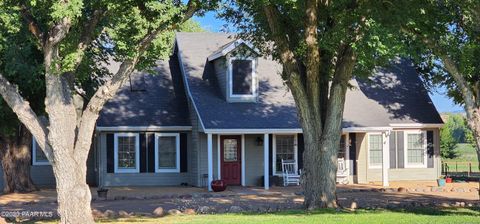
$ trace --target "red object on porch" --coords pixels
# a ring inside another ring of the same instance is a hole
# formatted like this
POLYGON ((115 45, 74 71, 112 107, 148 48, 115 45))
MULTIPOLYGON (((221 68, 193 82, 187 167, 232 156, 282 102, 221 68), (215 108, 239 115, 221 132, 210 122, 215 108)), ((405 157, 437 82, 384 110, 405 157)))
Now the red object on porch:
POLYGON ((227 186, 225 182, 222 180, 213 180, 211 183, 212 190, 215 192, 220 192, 225 190, 227 186))
POLYGON ((446 177, 445 180, 446 178, 446 183, 452 183, 453 181, 454 180, 450 177, 446 177))

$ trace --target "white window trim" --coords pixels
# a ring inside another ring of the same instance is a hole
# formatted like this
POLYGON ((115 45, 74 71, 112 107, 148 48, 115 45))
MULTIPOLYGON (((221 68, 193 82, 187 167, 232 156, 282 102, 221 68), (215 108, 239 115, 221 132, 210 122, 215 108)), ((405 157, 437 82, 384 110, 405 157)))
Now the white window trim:
POLYGON ((229 97, 234 98, 241 98, 248 99, 255 98, 257 95, 257 87, 256 76, 255 67, 256 69, 255 59, 250 57, 243 58, 241 57, 230 57, 228 61, 228 77, 229 93, 229 97), (252 94, 233 94, 233 75, 232 68, 233 70, 232 61, 235 60, 250 60, 252 63, 252 81, 251 90, 252 94))
POLYGON ((410 130, 408 131, 404 131, 404 167, 407 168, 427 168, 427 143, 427 135, 426 131, 420 130, 410 130), (408 163, 408 134, 422 134, 423 140, 424 158, 424 162, 423 164, 413 163, 415 164, 408 163))
POLYGON ((140 155, 139 137, 139 133, 115 133, 114 136, 114 172, 117 173, 139 173, 140 155), (119 168, 118 165, 118 137, 135 137, 135 148, 136 152, 135 157, 135 169, 131 169, 119 168))
MULTIPOLYGON (((47 159, 47 161, 37 161, 36 158, 36 153, 37 149, 36 144, 37 146, 35 138, 32 138, 32 165, 50 165, 50 163, 47 159)), ((42 150, 41 148, 40 150, 42 150)))
POLYGON ((155 133, 155 172, 158 173, 179 173, 180 171, 180 134, 178 133, 155 133), (168 169, 160 168, 158 167, 159 163, 159 157, 158 148, 159 144, 158 141, 158 137, 175 137, 176 147, 176 168, 174 169, 168 169))
POLYGON ((370 136, 373 135, 380 135, 382 139, 382 155, 383 155, 383 147, 384 136, 382 132, 370 132, 368 133, 367 144, 367 149, 368 147, 367 154, 367 161, 368 169, 382 169, 383 157, 383 156, 382 157, 382 163, 375 165, 371 165, 370 160, 370 136))
POLYGON ((272 174, 275 176, 281 176, 282 174, 282 170, 277 171, 276 168, 276 136, 294 136, 294 149, 295 167, 298 172, 298 134, 296 133, 292 133, 290 134, 273 134, 272 144, 272 174))

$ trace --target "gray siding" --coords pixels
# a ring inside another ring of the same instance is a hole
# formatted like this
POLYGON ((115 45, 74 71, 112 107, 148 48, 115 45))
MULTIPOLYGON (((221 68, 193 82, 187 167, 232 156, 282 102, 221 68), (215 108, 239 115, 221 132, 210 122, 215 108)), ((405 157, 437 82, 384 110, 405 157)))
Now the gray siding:
POLYGON ((196 113, 190 98, 188 98, 188 107, 192 126, 191 143, 188 145, 191 146, 189 149, 190 152, 188 156, 189 158, 189 166, 190 178, 189 182, 194 186, 199 186, 201 185, 199 173, 198 174, 199 166, 199 156, 198 158, 199 142, 200 122, 197 113, 196 113))
MULTIPOLYGON (((188 168, 188 172, 172 173, 107 173, 106 169, 107 163, 107 158, 106 151, 107 153, 106 137, 106 133, 99 133, 100 143, 100 163, 99 175, 101 180, 99 184, 101 186, 171 186, 179 185, 183 183, 195 184, 191 182, 191 170, 195 170, 191 163, 189 163, 188 168)), ((187 133, 187 140, 188 148, 187 153, 188 161, 192 161, 191 149, 192 141, 192 137, 191 133, 187 133)))
MULTIPOLYGON (((389 169, 389 180, 392 181, 415 180, 434 180, 438 178, 441 174, 441 165, 439 141, 439 129, 422 129, 426 131, 432 130, 434 134, 434 164, 433 168, 403 168, 401 163, 405 162, 402 159, 398 158, 398 168, 393 168, 389 169)), ((373 182, 382 181, 382 169, 374 169, 368 168, 368 157, 367 159, 368 154, 367 135, 364 133, 357 133, 357 152, 359 156, 358 159, 358 183, 366 183, 373 182)), ((399 141, 403 140, 403 136, 397 136, 399 141)), ((398 133, 403 133, 403 130, 398 130, 398 133)))
POLYGON ((221 57, 213 62, 214 66, 215 73, 218 83, 219 87, 222 92, 222 97, 223 95, 224 99, 227 99, 228 94, 227 89, 227 70, 226 61, 225 57, 221 57))
POLYGON ((257 137, 263 137, 263 135, 245 135, 245 186, 260 186, 261 182, 261 178, 263 177, 264 173, 264 157, 263 146, 258 146, 256 142, 257 137))

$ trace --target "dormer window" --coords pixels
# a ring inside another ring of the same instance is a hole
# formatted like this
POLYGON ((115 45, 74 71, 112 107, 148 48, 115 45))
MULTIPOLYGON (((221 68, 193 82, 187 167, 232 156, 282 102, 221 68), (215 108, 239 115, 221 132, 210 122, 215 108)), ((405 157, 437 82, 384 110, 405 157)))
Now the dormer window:
POLYGON ((250 44, 242 40, 236 40, 222 46, 208 57, 208 61, 212 63, 221 92, 227 102, 234 103, 247 103, 256 102, 258 94, 258 80, 256 72, 256 67, 258 63, 259 51, 250 44))
POLYGON ((255 60, 251 58, 230 58, 229 69, 229 93, 229 98, 237 98, 249 101, 255 100, 256 95, 255 74, 255 60))
POLYGON ((229 96, 233 98, 243 98, 248 99, 252 98, 253 100, 256 95, 255 74, 255 60, 250 58, 242 59, 244 58, 230 58, 229 69, 229 86, 230 91, 229 96))

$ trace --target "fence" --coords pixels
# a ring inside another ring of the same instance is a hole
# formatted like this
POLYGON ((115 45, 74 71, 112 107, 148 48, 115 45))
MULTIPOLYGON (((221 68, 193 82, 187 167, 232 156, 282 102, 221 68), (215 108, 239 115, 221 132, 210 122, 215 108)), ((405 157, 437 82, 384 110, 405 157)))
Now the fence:
POLYGON ((442 173, 443 175, 452 176, 457 176, 476 177, 480 177, 480 171, 479 167, 478 162, 442 162, 442 173))

